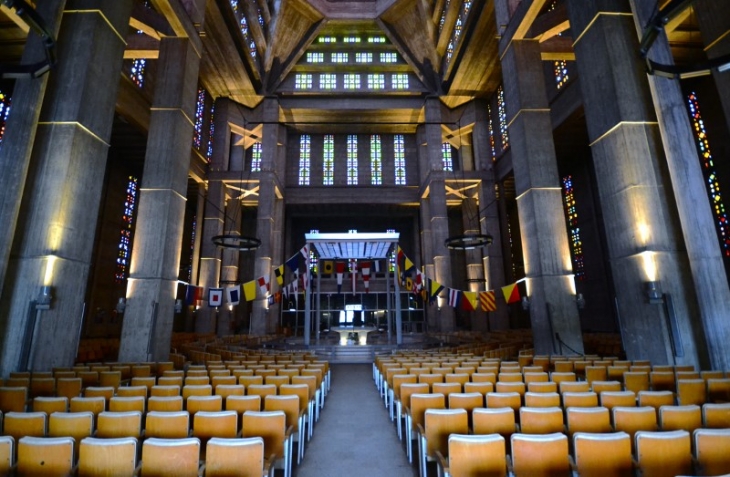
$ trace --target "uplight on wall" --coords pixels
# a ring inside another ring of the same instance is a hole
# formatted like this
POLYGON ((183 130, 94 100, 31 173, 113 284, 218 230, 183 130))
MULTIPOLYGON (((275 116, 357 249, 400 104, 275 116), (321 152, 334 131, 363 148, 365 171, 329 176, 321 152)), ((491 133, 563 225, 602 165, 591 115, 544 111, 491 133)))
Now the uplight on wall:
POLYGON ((659 281, 649 281, 645 283, 645 289, 648 300, 650 304, 662 304, 664 301, 663 295, 661 289, 661 285, 659 281))
POLYGON ((46 310, 50 309, 52 301, 52 286, 40 286, 40 292, 36 301, 36 310, 46 310))
POLYGON ((655 253, 650 251, 644 251, 639 254, 642 260, 642 267, 644 271, 646 280, 649 282, 653 282, 657 280, 657 269, 656 262, 654 257, 655 253))

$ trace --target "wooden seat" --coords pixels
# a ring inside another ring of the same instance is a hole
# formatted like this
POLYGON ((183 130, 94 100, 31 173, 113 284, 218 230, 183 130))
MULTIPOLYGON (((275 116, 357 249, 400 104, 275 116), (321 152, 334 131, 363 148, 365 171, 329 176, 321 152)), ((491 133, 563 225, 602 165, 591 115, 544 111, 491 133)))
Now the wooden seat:
POLYGON ((730 378, 724 378, 722 379, 709 379, 706 381, 707 385, 707 401, 713 403, 725 403, 730 402, 730 378))
POLYGON ((624 390, 631 391, 637 394, 641 391, 650 391, 649 378, 649 373, 647 372, 634 371, 624 372, 624 390))
MULTIPOLYGON (((608 433, 612 431, 610 420, 609 410, 604 407, 570 407, 565 410, 566 418, 566 429, 569 436, 573 436, 576 432, 591 433, 608 433)), ((630 436, 627 435, 630 445, 630 436)))
POLYGON ((193 386, 210 385, 210 378, 206 375, 204 376, 189 376, 185 378, 184 382, 184 386, 193 386))
POLYGON ((563 392, 562 394, 563 408, 574 407, 598 407, 598 395, 594 392, 563 392))
POLYGON ((15 464, 15 439, 10 436, 4 436, 0 435, 0 475, 11 475, 11 471, 15 464))
POLYGON ((40 437, 46 436, 47 430, 47 415, 43 412, 6 412, 3 417, 3 430, 2 434, 13 437, 17 443, 20 438, 25 436, 40 437))
POLYGON ((573 361, 555 361, 553 364, 554 371, 561 373, 574 373, 574 366, 573 361))
POLYGON ((692 469, 691 442, 690 435, 687 431, 679 431, 659 432, 638 431, 635 436, 635 441, 637 461, 636 466, 641 473, 642 477, 656 477, 673 476, 691 473, 692 469))
POLYGON ((151 365, 146 365, 139 364, 141 365, 133 365, 131 368, 131 375, 133 380, 136 377, 152 377, 151 370, 151 365))
POLYGON ((557 383, 553 382, 530 382, 527 386, 527 392, 536 393, 557 393, 558 389, 557 383))
POLYGON ((92 412, 96 416, 101 412, 106 411, 106 401, 104 397, 98 396, 92 397, 75 397, 70 400, 69 411, 72 412, 86 412, 84 411, 92 412))
POLYGON ((475 408, 483 408, 485 405, 484 395, 480 393, 452 393, 447 397, 448 409, 462 409, 466 410, 468 417, 469 428, 472 429, 472 413, 475 408))
POLYGON ((497 381, 495 373, 485 373, 480 372, 471 374, 471 382, 475 383, 486 382, 490 383, 493 385, 495 385, 497 381))
POLYGON ((595 381, 607 381, 607 366, 595 366, 591 365, 585 367, 585 374, 586 382, 591 384, 595 381))
MULTIPOLYGON (((151 386, 150 391, 150 397, 158 397, 177 396, 181 394, 181 390, 180 386, 174 385, 158 385, 151 386)), ((202 394, 197 395, 204 395, 204 393, 200 393, 202 394)))
POLYGON ((477 476, 506 477, 507 473, 505 440, 502 436, 494 434, 488 435, 475 435, 451 434, 448 439, 448 458, 438 451, 436 452, 440 469, 439 475, 448 475, 452 477, 468 477, 477 476))
POLYGON ((573 444, 575 459, 574 470, 582 477, 623 477, 633 475, 633 469, 631 439, 629 435, 623 432, 598 434, 592 433, 576 432, 573 437, 573 444))
POLYGON ((0 387, 0 412, 6 413, 11 412, 24 412, 26 408, 27 395, 28 393, 27 387, 6 387, 0 387))
POLYGON ((520 432, 526 434, 548 434, 564 432, 563 413, 562 408, 556 407, 545 407, 541 408, 521 407, 519 411, 520 413, 520 432))
MULTIPOLYGON (((198 411, 216 412, 223 410, 223 397, 218 395, 216 396, 190 396, 186 402, 186 409, 192 418, 198 411)), ((204 445, 204 441, 200 444, 204 445)))
POLYGON ((240 417, 245 411, 261 411, 262 405, 260 396, 246 396, 230 395, 225 400, 225 410, 235 410, 240 417))
POLYGON ((184 376, 162 376, 158 378, 157 377, 157 381, 156 385, 161 386, 177 386, 181 389, 184 384, 184 376))
POLYGON ((74 377, 73 378, 67 377, 60 377, 56 379, 56 396, 60 396, 65 397, 70 400, 75 397, 80 397, 83 386, 82 378, 74 377))
POLYGON ((706 382, 702 379, 681 379, 677 381, 677 403, 680 405, 696 405, 701 406, 707 401, 706 382))
POLYGON ((640 391, 637 396, 638 406, 649 406, 654 408, 657 412, 661 406, 670 405, 674 405, 674 394, 670 391, 640 391))
POLYGON ((425 412, 429 409, 444 409, 446 405, 445 395, 437 393, 413 393, 410 398, 410 405, 406 410, 406 449, 409 460, 412 464, 413 456, 412 441, 418 439, 418 426, 423 427, 425 412))
MULTIPOLYGON (((300 431, 303 437, 305 431, 307 434, 307 441, 311 436, 308 429, 305 429, 305 426, 311 426, 310 416, 309 413, 310 412, 309 399, 310 399, 308 386, 301 384, 290 384, 288 385, 282 385, 279 390, 281 396, 285 396, 294 395, 298 397, 299 409, 301 420, 301 426, 300 431)), ((300 458, 303 458, 304 452, 304 443, 300 441, 301 443, 301 454, 300 458)))
POLYGON ((84 397, 103 397, 108 404, 109 400, 115 395, 115 388, 111 387, 89 386, 84 391, 84 397))
POLYGON ((400 399, 400 393, 402 384, 407 383, 417 383, 418 379, 418 376, 413 374, 398 374, 393 376, 392 385, 392 391, 393 395, 391 400, 389 409, 391 422, 395 419, 395 413, 398 406, 398 402, 400 399))
POLYGON ((577 382, 577 375, 573 372, 559 372, 555 371, 550 374, 550 380, 556 383, 560 388, 560 384, 564 382, 577 382))
POLYGON ((567 436, 561 433, 547 434, 526 434, 519 433, 511 435, 512 471, 515 477, 563 477, 568 475, 571 469, 569 457, 568 440, 567 436))
POLYGON ((66 476, 71 474, 74 461, 74 439, 70 437, 39 437, 27 436, 19 439, 17 447, 17 473, 21 476, 66 476))
POLYGON ((590 384, 585 381, 563 381, 559 383, 559 392, 561 395, 567 392, 571 392, 574 393, 579 392, 581 393, 590 392, 590 384))
POLYGON ((124 397, 114 396, 109 401, 108 406, 108 410, 114 412, 137 411, 144 414, 146 411, 146 399, 140 396, 124 397))
POLYGON ((652 391, 668 391, 672 393, 676 393, 676 384, 674 370, 670 371, 653 371, 649 373, 650 384, 652 391))
POLYGON ((621 431, 626 432, 631 438, 633 443, 636 432, 641 431, 656 431, 658 427, 656 411, 651 407, 625 407, 617 406, 612 409, 614 430, 618 432, 621 431))
POLYGON ((44 412, 48 415, 54 412, 68 412, 68 399, 65 397, 34 397, 32 406, 34 412, 44 412))
POLYGON ((48 431, 47 435, 50 437, 72 437, 76 444, 74 451, 78 454, 78 444, 83 438, 93 436, 95 427, 94 418, 94 413, 87 411, 81 412, 55 412, 48 417, 48 431))
POLYGON ((164 477, 172 475, 183 477, 197 477, 199 469, 200 447, 200 442, 197 438, 163 439, 153 437, 145 440, 142 447, 141 474, 145 477, 164 477))
POLYGON ((263 376, 239 376, 238 380, 239 384, 244 385, 244 387, 248 387, 250 385, 254 384, 261 385, 259 384, 264 384, 264 380, 263 376))
POLYGON ((264 400, 266 396, 273 395, 277 395, 277 390, 276 385, 270 384, 263 384, 259 385, 251 385, 246 388, 247 395, 256 395, 261 396, 262 400, 264 400))
POLYGON ((694 455, 697 469, 701 471, 702 475, 717 475, 730 473, 730 429, 698 429, 693 432, 694 450, 694 455))
POLYGON ((448 455, 448 440, 450 434, 467 434, 469 429, 467 412, 463 409, 426 409, 424 416, 424 425, 418 424, 419 438, 419 465, 421 477, 427 477, 427 462, 437 460, 436 452, 438 451, 443 455, 448 455))
POLYGON ((55 378, 51 377, 37 377, 33 376, 30 381, 29 394, 30 399, 41 396, 50 397, 55 395, 56 386, 56 382, 55 378))
POLYGON ((213 395, 212 386, 208 384, 209 385, 187 385, 183 386, 182 391, 182 396, 185 401, 191 396, 208 396, 213 395))
POLYGON ((685 430, 691 434, 694 430, 702 427, 702 417, 701 408, 696 405, 687 405, 685 406, 661 406, 659 409, 658 421, 660 430, 664 431, 685 430))
POLYGON ((211 378, 211 384, 215 392, 218 386, 225 385, 237 385, 238 378, 235 376, 216 376, 211 378))
POLYGON ((516 393, 523 397, 526 391, 526 385, 522 381, 518 382, 502 382, 498 381, 495 386, 495 391, 498 393, 516 393))
POLYGON ((114 412, 110 411, 100 413, 97 417, 97 427, 95 437, 104 438, 112 438, 133 437, 138 439, 142 437, 142 412, 138 411, 132 411, 114 412))
POLYGON ((286 429, 286 414, 282 411, 248 411, 243 414, 242 433, 242 437, 261 437, 264 442, 264 455, 274 455, 278 463, 282 463, 284 470, 284 477, 291 477, 291 472, 290 437, 291 429, 286 429))
POLYGON ((595 392, 596 394, 600 395, 601 392, 608 391, 617 392, 622 391, 622 386, 620 382, 616 381, 593 381, 591 385, 591 391, 595 392))
POLYGON ((199 438, 203 447, 211 437, 234 438, 238 436, 238 414, 234 411, 218 411, 214 412, 204 411, 199 411, 193 417, 193 436, 199 438))
POLYGON ((486 394, 486 400, 487 408, 501 408, 508 407, 514 410, 515 420, 518 420, 519 410, 522 404, 520 394, 516 392, 507 392, 505 393, 495 392, 486 394))
POLYGON ((545 372, 523 372, 523 376, 525 384, 529 387, 529 384, 539 382, 549 382, 549 374, 545 372))
POLYGON ((706 428, 730 428, 730 403, 723 403, 719 404, 711 403, 707 403, 702 406, 703 420, 703 426, 706 428))
POLYGON ((112 387, 115 391, 121 386, 122 376, 121 371, 113 371, 103 371, 99 373, 99 387, 112 387))
POLYGON ((604 391, 599 394, 599 401, 601 406, 605 407, 611 411, 614 407, 619 406, 627 407, 636 406, 636 395, 631 391, 604 391))
POLYGON ((462 385, 456 382, 452 382, 448 383, 444 382, 445 383, 434 383, 431 387, 431 393, 439 393, 444 395, 448 404, 448 396, 453 393, 458 393, 462 392, 462 385))
POLYGON ((154 437, 167 439, 184 438, 189 436, 189 415, 186 411, 170 412, 149 411, 146 416, 145 423, 145 435, 148 437, 154 437))
POLYGON ((88 437, 81 440, 79 447, 78 476, 83 477, 112 476, 133 476, 137 466, 138 442, 136 438, 132 437, 110 438, 100 438, 88 437))
POLYGON ((561 407, 561 399, 559 393, 541 393, 531 392, 527 391, 524 397, 526 407, 561 407))
POLYGON ((99 371, 92 371, 78 371, 76 376, 82 380, 82 387, 85 388, 92 386, 98 386, 99 380, 99 371))
POLYGON ((232 439, 213 437, 206 443, 205 462, 202 470, 205 477, 229 477, 234 475, 242 477, 264 477, 269 475, 269 467, 272 463, 265 459, 264 450, 264 440, 260 437, 256 437, 232 439))
POLYGON ((148 395, 148 388, 145 386, 123 386, 118 388, 115 397, 142 397, 146 399, 148 395))
POLYGON ((396 402, 396 410, 395 412, 398 436, 401 441, 403 437, 402 430, 402 424, 401 420, 404 420, 406 416, 405 409, 410 408, 410 399, 413 394, 428 394, 430 389, 428 383, 402 383, 400 393, 401 395, 400 400, 396 402))
POLYGON ((505 443, 509 445, 511 437, 516 431, 516 423, 514 409, 507 407, 503 408, 478 408, 473 410, 472 415, 472 433, 476 435, 491 434, 499 434, 505 439, 505 443))
POLYGON ((267 395, 264 401, 264 411, 281 411, 285 413, 286 417, 286 427, 291 428, 292 436, 291 441, 290 455, 293 455, 293 443, 297 442, 297 463, 299 463, 303 457, 305 438, 304 411, 301 410, 298 395, 267 395))
POLYGON ((444 383, 444 375, 438 374, 429 373, 427 374, 422 374, 418 375, 418 383, 424 383, 428 384, 431 390, 434 383, 444 383))
POLYGON ((172 412, 183 410, 183 400, 182 396, 157 397, 153 396, 147 400, 147 411, 172 412))

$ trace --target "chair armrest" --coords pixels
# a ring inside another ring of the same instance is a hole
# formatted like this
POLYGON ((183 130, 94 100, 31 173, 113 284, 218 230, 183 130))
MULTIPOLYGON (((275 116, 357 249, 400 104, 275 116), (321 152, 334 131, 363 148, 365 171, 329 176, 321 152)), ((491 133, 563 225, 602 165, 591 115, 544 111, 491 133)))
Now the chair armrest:
POLYGON ((264 459, 263 466, 263 477, 264 477, 268 476, 273 477, 273 474, 274 468, 273 464, 276 460, 276 455, 272 453, 269 457, 264 459))
POLYGON ((507 469, 508 471, 508 475, 512 475, 514 474, 513 470, 513 466, 511 458, 509 455, 506 455, 505 457, 507 469))
POLYGON ((421 424, 417 424, 417 427, 419 434, 424 435, 425 435, 425 430, 421 424))
POLYGON ((142 461, 140 460, 134 470, 133 476, 136 477, 138 477, 140 474, 142 465, 142 461))
POLYGON ((291 426, 288 426, 285 432, 285 440, 289 439, 292 435, 293 431, 293 426, 289 425, 291 426))
POLYGON ((198 477, 203 477, 205 474, 205 470, 206 464, 204 461, 200 466, 198 470, 198 477))
POLYGON ((448 459, 442 455, 442 454, 438 449, 436 452, 437 464, 437 466, 441 467, 443 473, 439 475, 445 475, 449 474, 449 468, 448 463, 449 465, 448 459))
POLYGON ((577 466, 573 456, 570 455, 568 456, 571 469, 573 472, 577 472, 577 466))

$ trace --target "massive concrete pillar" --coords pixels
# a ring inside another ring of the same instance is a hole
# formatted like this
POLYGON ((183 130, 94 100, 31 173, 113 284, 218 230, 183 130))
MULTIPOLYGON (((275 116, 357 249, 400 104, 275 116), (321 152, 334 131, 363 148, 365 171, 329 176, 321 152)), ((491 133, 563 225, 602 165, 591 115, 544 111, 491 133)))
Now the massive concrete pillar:
MULTIPOLYGON (((220 277, 220 284, 230 286, 239 281, 239 265, 240 251, 236 248, 223 248, 221 251, 222 255, 220 277)), ((214 315, 216 320, 212 320, 215 324, 214 330, 218 336, 224 336, 234 334, 235 328, 234 311, 233 307, 225 306, 217 309, 211 308, 211 319, 214 315)), ((225 234, 237 236, 241 236, 241 229, 242 207, 240 203, 240 199, 230 197, 225 208, 225 234)))
MULTIPOLYGON (((725 4, 712 0, 695 0, 691 13, 696 15, 708 59, 714 59, 726 55, 730 55, 730 12, 725 4)), ((728 128, 730 128, 730 73, 713 70, 713 77, 717 87, 728 128)))
MULTIPOLYGON (((479 214, 479 224, 478 233, 492 236, 492 244, 486 248, 482 250, 482 266, 485 279, 485 290, 495 290, 495 299, 499 296, 501 287, 506 284, 505 277, 500 230, 498 204, 495 185, 491 146, 487 103, 476 99, 474 103, 475 121, 472 136, 476 170, 481 174, 482 179, 477 191, 477 199, 479 214)), ((509 329, 508 307, 504 306, 497 306, 497 311, 487 313, 487 325, 489 330, 509 329)))
MULTIPOLYGON (((224 234, 226 201, 226 185, 221 181, 209 180, 203 220, 200 221, 202 238, 201 245, 201 255, 198 279, 193 284, 203 287, 218 287, 221 274, 222 250, 213 243, 213 237, 224 234)), ((199 333, 215 333, 215 310, 207 307, 203 307, 195 312, 194 330, 199 333)))
POLYGON ((124 318, 119 355, 119 361, 168 360, 182 239, 188 173, 190 164, 192 136, 200 57, 188 38, 166 37, 161 40, 158 73, 151 114, 142 186, 140 190, 138 218, 127 291, 127 308, 124 318))
MULTIPOLYGON (((272 269, 275 238, 274 232, 281 229, 280 219, 277 225, 279 198, 277 194, 279 190, 276 165, 279 161, 280 138, 285 132, 278 123, 279 117, 279 104, 276 98, 265 98, 263 106, 263 119, 262 156, 261 171, 258 175, 259 179, 259 189, 257 215, 257 236, 262 242, 261 248, 257 249, 254 270, 254 278, 267 275, 272 279, 273 275, 272 269)), ((276 329, 278 318, 277 313, 269 312, 267 298, 257 292, 257 297, 253 304, 251 329, 254 334, 261 335, 276 329)))
MULTIPOLYGON (((2 293, 23 194, 30 163, 30 158, 34 142, 43 100, 50 75, 46 74, 38 78, 17 79, 14 86, 13 99, 15 104, 23 105, 23 108, 14 108, 6 123, 2 146, 0 150, 0 188, 3 192, 0 196, 0 294, 2 293)), ((38 4, 36 11, 46 24, 50 34, 56 38, 66 0, 53 0, 38 4)), ((45 59, 45 51, 41 38, 31 33, 28 37, 21 61, 22 65, 34 64, 45 59)), ((3 329, 0 323, 0 331, 3 329)))
MULTIPOLYGON (((683 96, 678 81, 650 75, 649 83, 657 116, 673 191, 689 262, 689 268, 699 306, 700 320, 704 330, 704 343, 701 334, 697 329, 697 320, 692 320, 694 334, 687 338, 695 340, 694 347, 699 355, 701 365, 705 366, 703 350, 707 350, 711 366, 715 369, 726 369, 730 367, 730 352, 726 344, 730 341, 730 325, 727 318, 730 314, 730 288, 727 281, 717 278, 723 277, 725 272, 712 213, 683 96)), ((650 52, 650 58, 660 63, 672 63, 672 56, 666 36, 661 34, 650 52)), ((636 29, 641 31, 653 13, 647 5, 630 0, 636 29)), ((664 269, 661 261, 658 265, 659 280, 664 276, 686 276, 686 267, 675 271, 670 268, 664 269)), ((667 294, 681 300, 682 290, 670 287, 667 294)), ((678 334, 684 333, 681 310, 678 310, 680 330, 678 334)), ((696 316, 689 312, 684 316, 696 316)), ((693 351, 691 342, 689 352, 693 351)))
POLYGON ((505 99, 507 110, 520 227, 522 232, 522 243, 535 351, 539 354, 562 353, 582 353, 583 347, 579 318, 575 297, 571 258, 566 231, 552 130, 539 43, 527 40, 516 40, 509 44, 502 59, 505 99))
POLYGON ((689 317, 697 315, 697 303, 687 271, 689 267, 675 205, 669 189, 670 179, 644 68, 636 53, 640 47, 627 2, 570 2, 569 12, 576 37, 576 56, 598 188, 606 230, 606 238, 616 293, 616 304, 624 346, 628 359, 648 359, 656 363, 700 364, 695 342, 701 332, 689 317), (671 296, 671 308, 649 303, 645 283, 660 281, 662 289, 671 296))
MULTIPOLYGON (((453 283, 449 251, 444 242, 449 236, 448 214, 446 200, 445 177, 443 170, 442 150, 441 113, 441 104, 439 98, 427 98, 425 112, 426 123, 424 129, 424 134, 426 141, 426 153, 424 158, 421 162, 421 175, 426 175, 428 191, 429 216, 424 219, 430 221, 431 242, 434 272, 434 279, 447 287, 453 283)), ((442 306, 438 317, 437 330, 442 331, 453 331, 455 327, 454 309, 447 306, 442 306)))
MULTIPOLYGON (((5 328, 0 359, 3 374, 16 369, 22 360, 35 370, 72 365, 75 359, 84 311, 84 301, 95 233, 114 112, 119 73, 123 60, 124 41, 131 10, 131 0, 116 2, 100 2, 92 9, 84 2, 70 1, 66 4, 58 37, 58 63, 49 80, 38 124, 11 254, 0 311, 5 328), (53 298, 49 309, 37 311, 35 301, 42 286, 51 286, 53 298), (34 323, 36 328, 31 348, 27 340, 34 323), (31 351, 23 357, 22 349, 31 351)), ((22 104, 18 104, 17 111, 22 114, 22 104)))

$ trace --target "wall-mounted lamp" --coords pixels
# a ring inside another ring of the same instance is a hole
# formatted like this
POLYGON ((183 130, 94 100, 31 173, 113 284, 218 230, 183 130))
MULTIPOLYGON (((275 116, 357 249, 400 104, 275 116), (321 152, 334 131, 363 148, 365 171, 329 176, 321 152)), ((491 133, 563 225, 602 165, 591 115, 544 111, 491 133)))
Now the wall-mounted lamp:
POLYGON ((664 303, 663 295, 661 290, 661 286, 659 281, 649 281, 645 283, 645 288, 648 300, 650 304, 660 304, 664 303))
POLYGON ((124 297, 120 297, 116 305, 115 309, 118 314, 124 314, 126 307, 126 300, 124 297))
POLYGON ((183 303, 182 299, 178 299, 175 301, 174 310, 176 314, 182 313, 183 309, 183 303))
POLYGON ((41 286, 39 295, 36 301, 36 310, 46 310, 50 309, 52 300, 52 286, 41 286))
POLYGON ((582 293, 578 293, 575 299, 577 307, 580 310, 584 309, 586 304, 586 301, 582 293))
POLYGON ((528 297, 527 296, 523 296, 521 302, 523 310, 528 311, 529 311, 530 307, 530 301, 528 297))

